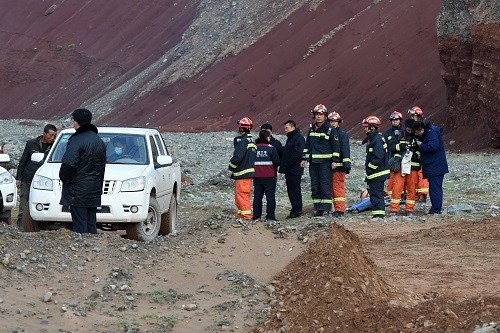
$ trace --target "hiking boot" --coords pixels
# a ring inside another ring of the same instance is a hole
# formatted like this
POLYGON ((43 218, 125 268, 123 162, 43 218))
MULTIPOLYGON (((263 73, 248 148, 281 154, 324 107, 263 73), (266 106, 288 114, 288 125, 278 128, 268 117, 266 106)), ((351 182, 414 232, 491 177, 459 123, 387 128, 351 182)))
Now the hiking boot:
POLYGON ((285 219, 290 219, 297 218, 301 215, 295 214, 291 214, 287 216, 286 215, 285 219))
POLYGON ((407 211, 405 215, 408 217, 414 217, 414 212, 407 211))
POLYGON ((330 215, 333 217, 342 217, 344 214, 344 212, 334 211, 333 213, 332 211, 330 215))
POLYGON ((319 210, 314 213, 310 215, 309 214, 309 218, 323 218, 324 216, 324 212, 323 210, 319 210))
POLYGON ((390 213, 389 211, 389 216, 392 217, 396 217, 397 216, 397 212, 395 212, 391 211, 390 213))
POLYGON ((419 200, 417 200, 417 202, 426 203, 427 201, 427 195, 425 194, 421 196, 419 200))

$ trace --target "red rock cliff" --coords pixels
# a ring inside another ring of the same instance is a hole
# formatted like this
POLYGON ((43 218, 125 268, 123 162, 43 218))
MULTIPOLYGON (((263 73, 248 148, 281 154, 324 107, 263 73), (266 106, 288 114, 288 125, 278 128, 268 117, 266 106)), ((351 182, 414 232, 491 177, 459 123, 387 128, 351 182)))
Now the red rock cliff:
POLYGON ((467 147, 472 148, 493 147, 500 148, 500 24, 500 5, 498 1, 450 1, 443 1, 442 6, 437 22, 440 58, 443 65, 442 76, 446 85, 448 100, 447 110, 449 123, 449 130, 452 131, 455 143, 451 147, 467 147))

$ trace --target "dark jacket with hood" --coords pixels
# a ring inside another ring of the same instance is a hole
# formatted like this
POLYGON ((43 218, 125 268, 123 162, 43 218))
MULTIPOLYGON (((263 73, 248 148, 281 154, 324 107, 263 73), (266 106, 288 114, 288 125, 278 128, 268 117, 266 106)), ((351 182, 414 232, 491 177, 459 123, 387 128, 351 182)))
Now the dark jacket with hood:
POLYGON ((280 163, 279 156, 275 146, 269 143, 265 140, 259 138, 256 140, 257 150, 256 157, 254 165, 255 171, 254 179, 254 183, 258 183, 263 184, 268 183, 272 183, 276 182, 276 176, 277 178, 276 170, 280 163))
POLYGON ((394 156, 402 157, 406 147, 403 146, 404 140, 402 143, 402 139, 405 133, 405 129, 403 125, 401 125, 396 127, 392 127, 385 132, 384 136, 388 146, 389 159, 394 156))
POLYGON ((104 143, 97 134, 99 130, 92 124, 85 124, 77 129, 75 133, 68 140, 65 154, 63 155, 59 176, 63 183, 62 194, 60 204, 64 206, 86 207, 91 208, 101 206, 101 196, 104 178, 106 159, 106 147, 104 143))
POLYGON ((304 174, 304 168, 300 166, 305 145, 305 140, 298 128, 296 128, 292 131, 287 133, 287 140, 284 147, 279 169, 279 173, 298 176, 304 174))
POLYGON ((31 155, 34 153, 44 153, 45 157, 49 152, 53 144, 45 145, 41 142, 43 136, 41 135, 36 138, 28 140, 18 165, 16 177, 17 180, 21 180, 23 182, 31 183, 33 179, 34 175, 37 170, 43 163, 43 161, 37 162, 31 161, 31 155))
POLYGON ((384 181, 389 178, 390 173, 389 168, 388 162, 387 145, 384 136, 377 130, 373 130, 372 132, 368 133, 367 137, 363 140, 363 144, 367 143, 366 152, 365 168, 366 174, 366 182, 368 183, 376 181, 384 181))
POLYGON ((230 160, 228 168, 232 173, 231 178, 234 179, 238 179, 253 178, 255 174, 254 164, 256 156, 257 147, 254 141, 251 133, 246 133, 242 135, 235 138, 234 141, 235 147, 232 158, 230 160))
POLYGON ((443 175, 449 172, 445 151, 443 138, 442 137, 443 129, 440 127, 432 125, 430 121, 425 124, 424 131, 421 140, 421 144, 419 148, 421 159, 423 178, 429 178, 440 175, 443 175))
POLYGON ((351 167, 350 150, 349 139, 347 133, 339 128, 337 128, 339 138, 340 146, 340 161, 337 165, 337 167, 332 171, 335 172, 341 172, 350 173, 351 167))
POLYGON ((302 159, 310 162, 311 163, 331 163, 333 162, 340 163, 340 146, 339 137, 337 129, 332 127, 326 122, 317 127, 317 123, 311 124, 306 141, 302 159))

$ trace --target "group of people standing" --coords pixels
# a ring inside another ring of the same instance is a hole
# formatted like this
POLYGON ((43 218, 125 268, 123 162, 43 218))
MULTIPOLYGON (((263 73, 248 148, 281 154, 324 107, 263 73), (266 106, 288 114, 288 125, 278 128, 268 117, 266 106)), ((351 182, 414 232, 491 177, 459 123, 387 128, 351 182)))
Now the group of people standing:
MULTIPOLYGON (((338 112, 329 113, 325 105, 319 104, 312 110, 313 120, 304 139, 294 120, 288 120, 283 125, 288 138, 284 146, 272 136, 272 126, 267 123, 261 126, 258 139, 254 141, 251 132, 254 123, 247 116, 237 122, 239 135, 234 140, 234 152, 229 164, 229 169, 235 182, 235 200, 237 208, 237 218, 257 220, 262 216, 262 198, 266 196, 267 206, 265 220, 276 220, 275 211, 275 197, 277 177, 278 172, 285 175, 288 196, 291 203, 291 209, 287 219, 299 217, 302 213, 302 196, 300 182, 307 162, 308 163, 314 212, 308 217, 341 216, 345 213, 345 179, 351 168, 349 137, 339 126, 344 121, 338 112), (252 208, 251 197, 252 181, 254 186, 254 199, 252 208)), ((405 209, 405 216, 413 216, 416 200, 425 201, 429 192, 431 202, 430 214, 440 214, 442 210, 443 193, 442 188, 444 176, 448 171, 441 128, 423 121, 423 112, 417 105, 407 110, 410 117, 404 123, 401 112, 395 111, 390 115, 391 128, 383 134, 378 130, 382 124, 379 118, 375 116, 366 117, 362 122, 366 132, 366 137, 362 143, 366 145, 365 167, 367 188, 370 199, 374 219, 385 217, 385 195, 391 196, 389 216, 397 216, 402 196, 406 194, 405 209), (386 190, 385 180, 389 180, 386 190)))
POLYGON ((349 142, 347 134, 338 127, 343 120, 339 114, 335 112, 329 114, 326 107, 320 103, 312 111, 314 119, 305 138, 297 127, 295 121, 289 119, 282 124, 288 138, 284 146, 272 136, 272 125, 267 123, 261 126, 258 139, 254 142, 252 133, 253 123, 248 117, 243 118, 237 122, 239 135, 234 140, 234 152, 229 164, 229 169, 232 173, 231 177, 235 180, 235 200, 237 208, 237 218, 259 220, 262 214, 262 199, 265 194, 267 203, 265 219, 275 221, 275 197, 277 177, 278 172, 284 174, 288 195, 291 205, 291 209, 286 219, 301 217, 303 205, 302 201, 301 180, 306 162, 309 162, 309 171, 311 179, 311 193, 315 210, 311 217, 321 217, 328 214, 339 216, 343 215, 345 210, 345 176, 351 169, 349 142), (252 208, 251 197, 252 179, 254 186, 254 199, 252 208), (331 211, 333 205, 335 210, 331 211))
MULTIPOLYGON (((86 109, 80 108, 72 111, 71 118, 75 131, 68 140, 65 153, 62 160, 59 176, 62 183, 62 192, 60 204, 64 206, 69 206, 72 219, 72 230, 79 233, 88 233, 97 234, 96 221, 97 207, 101 206, 101 195, 106 162, 106 146, 97 134, 99 130, 91 123, 92 113, 86 109)), ((19 209, 17 220, 18 231, 23 231, 23 213, 27 208, 31 184, 34 178, 35 173, 46 158, 39 162, 32 161, 31 155, 35 153, 43 153, 46 157, 51 149, 57 134, 57 128, 52 124, 47 124, 44 128, 42 135, 27 141, 17 169, 16 184, 20 191, 19 209)))

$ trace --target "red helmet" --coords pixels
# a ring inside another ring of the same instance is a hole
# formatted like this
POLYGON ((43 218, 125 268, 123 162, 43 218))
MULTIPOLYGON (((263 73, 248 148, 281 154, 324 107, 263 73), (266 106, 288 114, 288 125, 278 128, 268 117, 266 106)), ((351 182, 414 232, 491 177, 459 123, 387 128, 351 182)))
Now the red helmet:
POLYGON ((398 119, 402 120, 403 118, 401 113, 397 111, 393 111, 390 116, 389 119, 390 120, 398 119))
POLYGON ((315 106, 315 107, 311 112, 315 115, 319 113, 321 113, 327 115, 327 111, 328 113, 326 106, 322 104, 319 104, 315 106))
POLYGON ((424 114, 422 110, 417 106, 413 106, 412 108, 408 109, 408 114, 413 115, 417 115, 423 118, 424 114))
POLYGON ((253 125, 253 124, 250 118, 246 117, 245 117, 240 120, 237 121, 237 124, 239 128, 248 129, 248 130, 252 129, 253 125))
POLYGON ((362 123, 364 127, 367 127, 372 125, 377 126, 377 127, 381 125, 381 122, 379 118, 375 116, 370 116, 364 119, 363 119, 362 123))
POLYGON ((331 121, 338 121, 339 123, 343 122, 343 118, 341 117, 339 113, 335 112, 331 112, 328 116, 328 120, 331 121))

